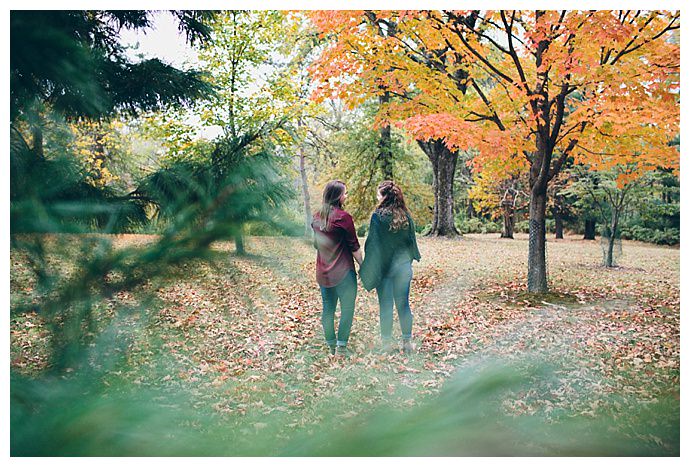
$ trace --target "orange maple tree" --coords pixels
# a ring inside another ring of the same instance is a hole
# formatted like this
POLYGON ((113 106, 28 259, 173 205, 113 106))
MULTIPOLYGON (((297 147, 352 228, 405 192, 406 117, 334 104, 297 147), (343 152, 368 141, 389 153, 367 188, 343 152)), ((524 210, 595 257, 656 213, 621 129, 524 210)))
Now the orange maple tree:
POLYGON ((675 34, 680 26, 680 12, 642 11, 442 11, 361 11, 313 12, 309 15, 317 30, 331 41, 311 70, 320 85, 315 92, 316 98, 338 98, 354 106, 384 89, 398 97, 381 110, 380 120, 396 122, 418 140, 442 140, 449 149, 477 148, 479 155, 472 161, 478 171, 489 160, 513 166, 522 164, 529 171, 530 197, 530 234, 528 264, 528 289, 532 292, 548 291, 545 258, 545 214, 548 183, 558 174, 568 157, 593 167, 615 166, 622 159, 634 159, 640 172, 655 166, 678 166, 678 151, 666 143, 679 132, 679 45, 675 34))

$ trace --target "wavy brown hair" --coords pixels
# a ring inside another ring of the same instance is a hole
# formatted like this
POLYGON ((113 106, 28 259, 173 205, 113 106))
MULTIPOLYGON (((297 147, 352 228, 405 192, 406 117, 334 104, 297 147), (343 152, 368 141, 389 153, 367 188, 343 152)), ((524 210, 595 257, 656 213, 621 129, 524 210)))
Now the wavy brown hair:
POLYGON ((345 183, 337 179, 332 181, 328 182, 324 188, 323 193, 322 205, 319 211, 320 223, 320 231, 329 231, 331 227, 331 213, 334 207, 342 208, 340 199, 346 188, 345 183))
POLYGON ((390 230, 395 231, 409 227, 409 210, 407 209, 402 191, 393 181, 388 180, 381 182, 378 186, 378 190, 381 194, 383 198, 375 209, 381 214, 390 214, 392 217, 390 225, 390 230))

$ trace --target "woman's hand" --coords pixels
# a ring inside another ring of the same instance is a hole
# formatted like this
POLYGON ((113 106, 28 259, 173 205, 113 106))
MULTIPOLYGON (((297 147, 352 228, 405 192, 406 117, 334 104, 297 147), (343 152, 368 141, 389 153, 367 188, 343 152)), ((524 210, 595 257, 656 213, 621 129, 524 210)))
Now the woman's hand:
POLYGON ((360 248, 352 253, 354 258, 357 262, 360 267, 361 267, 363 261, 362 254, 362 249, 360 248))

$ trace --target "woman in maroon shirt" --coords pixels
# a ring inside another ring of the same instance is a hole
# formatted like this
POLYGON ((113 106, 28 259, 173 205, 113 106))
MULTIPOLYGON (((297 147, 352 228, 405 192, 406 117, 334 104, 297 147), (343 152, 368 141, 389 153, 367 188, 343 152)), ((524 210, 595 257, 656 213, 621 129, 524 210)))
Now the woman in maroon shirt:
POLYGON ((324 188, 322 208, 313 215, 312 225, 314 232, 314 245, 317 250, 316 271, 316 278, 320 287, 323 303, 322 322, 326 341, 332 354, 347 356, 347 344, 352 324, 357 288, 357 283, 354 265, 354 259, 361 265, 362 257, 352 218, 342 207, 347 195, 345 185, 342 181, 336 180, 328 183, 324 188), (336 306, 339 299, 341 307, 341 313, 337 337, 334 323, 336 306))

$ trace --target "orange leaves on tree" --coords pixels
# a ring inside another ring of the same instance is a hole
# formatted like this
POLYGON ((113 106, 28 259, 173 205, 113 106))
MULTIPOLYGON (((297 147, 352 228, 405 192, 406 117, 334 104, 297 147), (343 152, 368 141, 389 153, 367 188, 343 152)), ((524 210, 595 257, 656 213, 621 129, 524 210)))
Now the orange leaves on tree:
POLYGON ((383 107, 381 121, 395 121, 417 139, 441 139, 452 149, 477 149, 473 168, 479 172, 490 162, 505 165, 504 173, 517 168, 516 164, 534 163, 541 158, 524 156, 547 150, 552 164, 567 150, 577 161, 599 170, 633 163, 639 173, 661 166, 674 168, 678 166, 678 150, 667 143, 679 133, 679 13, 654 11, 629 12, 608 11, 480 11, 475 23, 463 23, 471 11, 315 12, 308 13, 317 30, 333 40, 311 70, 323 85, 315 94, 320 98, 337 97, 353 107, 388 90, 404 97, 383 107), (382 34, 380 28, 382 23, 395 23, 395 34, 382 34), (543 135, 541 146, 536 135, 543 135))

